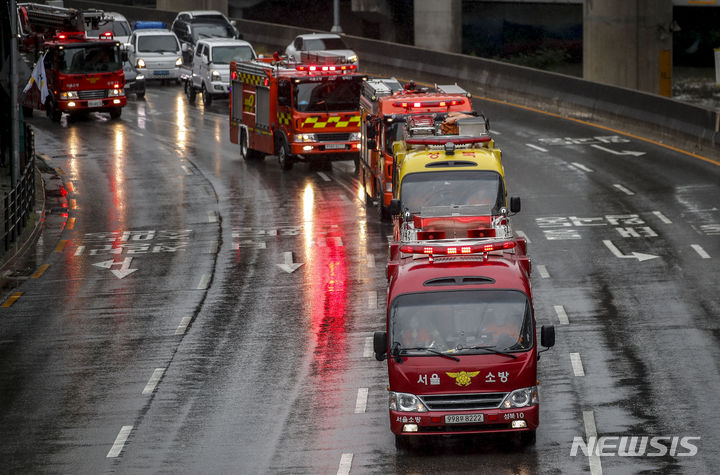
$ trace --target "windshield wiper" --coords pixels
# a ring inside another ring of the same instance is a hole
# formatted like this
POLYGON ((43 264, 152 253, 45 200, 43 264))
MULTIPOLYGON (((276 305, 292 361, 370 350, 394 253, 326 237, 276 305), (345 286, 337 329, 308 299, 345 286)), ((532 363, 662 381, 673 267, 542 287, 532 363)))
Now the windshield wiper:
POLYGON ((399 356, 400 352, 410 350, 425 351, 430 352, 439 356, 445 357, 456 361, 460 361, 460 359, 452 355, 447 354, 432 348, 424 347, 401 347, 400 343, 394 342, 392 352, 394 356, 399 356))
POLYGON ((513 358, 513 359, 517 359, 517 356, 512 354, 501 351, 495 349, 495 346, 472 346, 474 347, 464 348, 458 348, 458 350, 462 349, 469 350, 485 350, 497 354, 513 358))

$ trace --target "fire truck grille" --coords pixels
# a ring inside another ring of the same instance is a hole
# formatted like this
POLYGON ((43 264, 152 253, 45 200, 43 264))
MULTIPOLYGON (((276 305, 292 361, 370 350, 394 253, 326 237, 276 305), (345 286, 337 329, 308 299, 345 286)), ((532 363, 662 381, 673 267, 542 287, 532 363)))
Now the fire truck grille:
POLYGON ((483 394, 461 394, 439 395, 426 395, 419 397, 430 411, 461 411, 476 410, 498 408, 508 393, 485 393, 483 394))
POLYGON ((100 99, 106 97, 106 90, 102 89, 98 90, 94 90, 78 91, 78 95, 79 99, 87 100, 90 99, 100 99))
POLYGON ((320 133, 322 134, 317 134, 317 138, 319 142, 347 141, 349 140, 349 133, 320 133))

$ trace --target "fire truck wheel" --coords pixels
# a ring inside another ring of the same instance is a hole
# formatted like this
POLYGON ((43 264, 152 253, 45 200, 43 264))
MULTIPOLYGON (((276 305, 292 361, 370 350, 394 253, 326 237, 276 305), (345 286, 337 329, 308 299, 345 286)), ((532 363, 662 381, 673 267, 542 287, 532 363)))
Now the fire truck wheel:
POLYGON ((62 116, 62 112, 57 109, 52 99, 48 98, 46 102, 46 112, 48 117, 54 122, 60 122, 62 116))
POLYGON ((379 216, 381 220, 390 220, 390 214, 388 208, 384 205, 384 201, 381 182, 378 181, 375 188, 376 192, 376 198, 378 205, 378 210, 379 216))
POLYGON ((139 99, 144 99, 145 95, 145 91, 141 91, 143 92, 137 92, 136 94, 136 98, 139 99))
POLYGON ((196 91, 192 85, 186 82, 186 93, 188 100, 189 104, 194 105, 196 100, 196 91))
POLYGON ((292 169, 293 165, 293 160, 289 153, 287 145, 282 140, 278 145, 277 155, 280 166, 282 170, 287 171, 292 169))
POLYGON ((110 118, 114 120, 120 118, 122 112, 122 108, 118 107, 117 108, 113 108, 109 113, 110 114, 110 118))
POLYGON ((207 90, 205 86, 203 84, 202 89, 202 97, 204 106, 209 107, 211 106, 212 102, 212 96, 207 90))

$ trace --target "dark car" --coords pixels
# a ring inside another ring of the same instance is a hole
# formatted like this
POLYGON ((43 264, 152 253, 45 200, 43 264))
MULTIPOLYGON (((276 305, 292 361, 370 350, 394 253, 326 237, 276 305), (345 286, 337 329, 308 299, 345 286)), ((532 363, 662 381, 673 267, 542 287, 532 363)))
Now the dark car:
POLYGON ((188 65, 192 63, 192 54, 199 39, 208 38, 219 38, 242 39, 242 35, 240 34, 235 26, 235 22, 227 19, 222 13, 212 10, 195 10, 191 11, 182 11, 178 13, 170 28, 177 36, 181 43, 183 51, 183 62, 188 65))

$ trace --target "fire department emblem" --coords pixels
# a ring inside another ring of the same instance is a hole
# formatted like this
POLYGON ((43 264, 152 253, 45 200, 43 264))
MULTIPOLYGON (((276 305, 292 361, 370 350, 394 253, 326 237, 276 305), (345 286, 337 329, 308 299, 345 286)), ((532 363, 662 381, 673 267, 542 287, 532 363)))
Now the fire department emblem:
POLYGON ((100 78, 94 77, 89 77, 85 79, 90 83, 94 85, 97 81, 100 78))
POLYGON ((447 372, 446 374, 451 377, 455 379, 458 386, 469 386, 471 383, 471 378, 477 376, 481 371, 468 372, 462 371, 460 372, 447 372))

